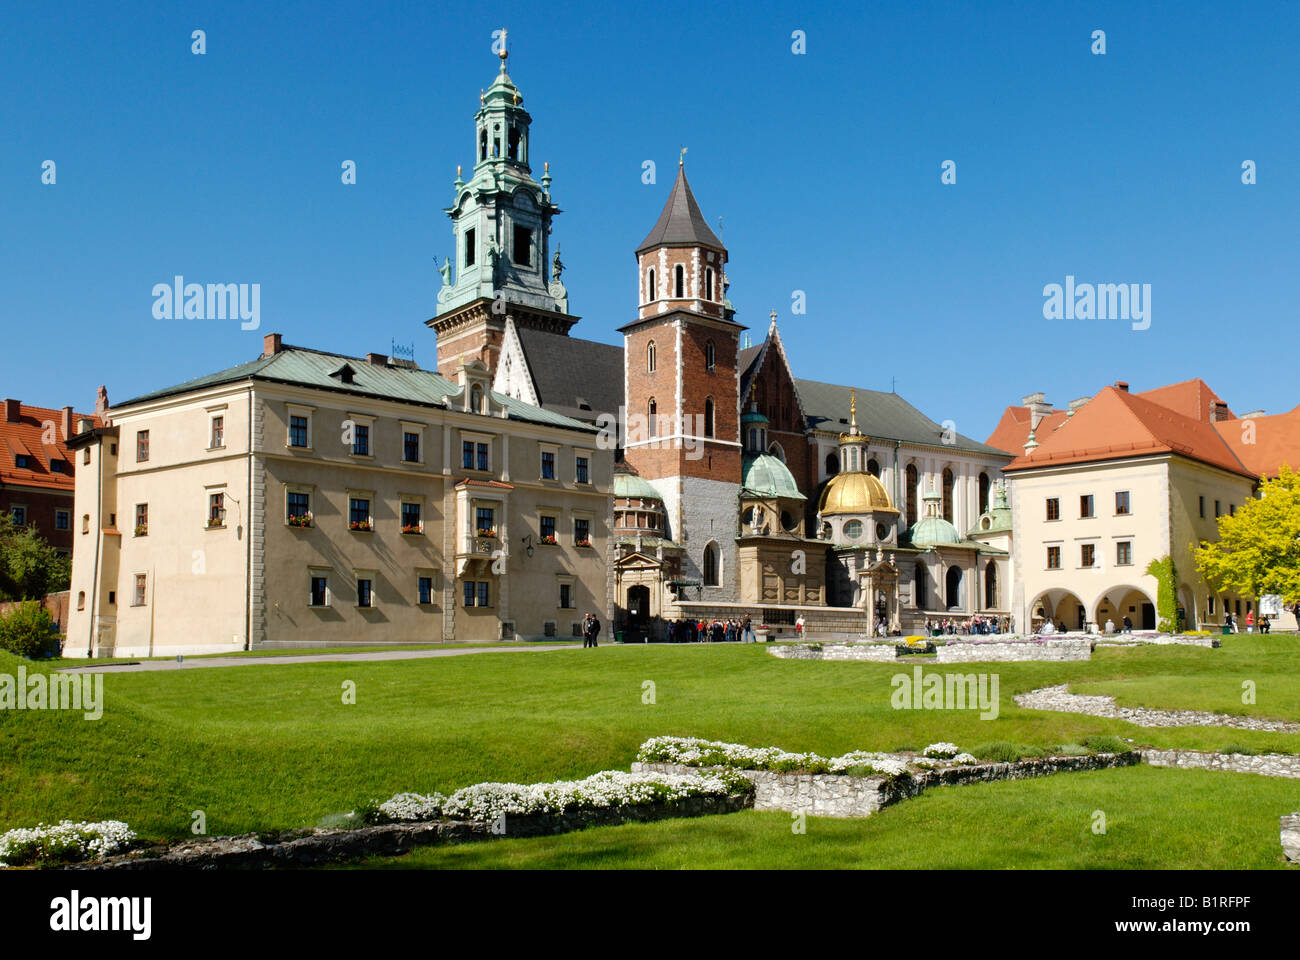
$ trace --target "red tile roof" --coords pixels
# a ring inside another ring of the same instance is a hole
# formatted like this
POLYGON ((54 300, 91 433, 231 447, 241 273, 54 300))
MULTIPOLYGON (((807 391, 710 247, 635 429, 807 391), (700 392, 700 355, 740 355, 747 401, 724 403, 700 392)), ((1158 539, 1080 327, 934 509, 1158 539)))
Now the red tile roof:
MULTIPOLYGON (((62 422, 63 414, 62 410, 20 405, 18 422, 10 422, 4 416, 4 410, 0 406, 0 483, 72 492, 74 488, 73 459, 66 448, 62 422), (50 465, 54 459, 67 463, 66 472, 54 472, 50 465), (53 424, 52 434, 55 441, 51 446, 45 446, 46 424, 53 424), (30 458, 28 467, 19 467, 16 460, 20 454, 30 458)), ((101 420, 93 414, 79 414, 74 412, 72 416, 72 428, 74 432, 80 419, 90 419, 96 427, 102 426, 101 420)))
MULTIPOLYGON (((1022 453, 1030 431, 1031 411, 1027 406, 1008 406, 993 433, 986 442, 987 445, 1018 455, 1022 453)), ((1043 438, 1061 425, 1066 419, 1066 411, 1053 411, 1045 416, 1040 422, 1035 432, 1036 440, 1041 443, 1043 438)))
POLYGON ((1056 429, 1037 437, 1039 445, 1029 456, 1021 455, 1004 468, 1008 472, 1047 466, 1104 461, 1158 453, 1176 453, 1245 476, 1256 476, 1240 460, 1211 423, 1181 413, 1145 397, 1107 386, 1056 429))
POLYGON ((1300 469, 1300 405, 1287 413, 1218 422, 1213 426, 1234 453, 1256 477, 1262 476, 1277 477, 1283 462, 1294 469, 1300 469))
MULTIPOLYGON (((1204 380, 1196 377, 1190 380, 1141 392, 1137 395, 1180 413, 1188 417, 1205 422, 1210 422, 1212 408, 1216 402, 1222 402, 1222 398, 1215 393, 1204 380)), ((1228 418, 1236 419, 1235 415, 1229 409, 1228 418)))

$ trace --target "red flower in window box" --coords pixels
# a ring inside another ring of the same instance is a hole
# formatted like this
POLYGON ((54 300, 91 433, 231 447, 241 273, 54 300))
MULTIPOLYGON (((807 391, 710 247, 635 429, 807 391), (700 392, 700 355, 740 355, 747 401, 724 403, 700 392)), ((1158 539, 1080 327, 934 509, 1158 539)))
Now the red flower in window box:
POLYGON ((589 537, 575 541, 576 545, 580 547, 589 547, 592 545, 589 537))
POLYGON ((541 536, 539 539, 539 543, 545 545, 557 545, 557 538, 553 535, 548 536, 541 536))
POLYGON ((495 538, 497 535, 495 528, 480 528, 477 532, 477 536, 481 538, 495 538))
POLYGON ((404 534, 411 535, 418 535, 422 533, 422 530, 419 524, 413 525, 403 525, 400 531, 404 534))
POLYGON ((308 528, 313 526, 313 515, 309 512, 289 516, 287 522, 289 526, 299 528, 308 528))
POLYGON ((371 532, 373 529, 372 521, 368 519, 367 520, 357 521, 351 521, 349 525, 350 530, 361 532, 371 532))

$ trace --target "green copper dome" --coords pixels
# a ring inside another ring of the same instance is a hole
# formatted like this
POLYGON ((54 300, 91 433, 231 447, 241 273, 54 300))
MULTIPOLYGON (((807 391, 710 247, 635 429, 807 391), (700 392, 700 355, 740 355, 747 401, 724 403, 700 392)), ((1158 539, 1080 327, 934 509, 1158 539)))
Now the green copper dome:
POLYGON ((792 475, 784 463, 778 458, 769 454, 745 455, 742 466, 742 495, 804 500, 792 475))
POLYGON ((913 525, 909 532, 911 543, 915 546, 938 544, 955 544, 962 543, 963 539, 958 533, 952 523, 940 517, 931 516, 923 518, 913 525))
POLYGON ((993 502, 989 510, 982 514, 970 532, 971 535, 997 533, 1008 533, 1012 531, 1012 513, 1008 505, 1005 491, 1001 486, 995 490, 993 502))
POLYGON ((615 498, 624 499, 637 499, 662 501, 662 497, 656 489, 645 480, 634 474, 621 472, 615 474, 613 480, 613 494, 615 498))

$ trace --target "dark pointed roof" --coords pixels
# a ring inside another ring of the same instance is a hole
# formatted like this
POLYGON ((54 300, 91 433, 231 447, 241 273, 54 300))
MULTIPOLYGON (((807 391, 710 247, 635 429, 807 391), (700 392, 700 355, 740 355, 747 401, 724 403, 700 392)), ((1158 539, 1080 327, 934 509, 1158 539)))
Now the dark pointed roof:
POLYGON ((679 171, 670 195, 655 226, 636 251, 638 255, 647 250, 663 244, 680 245, 704 245, 720 250, 726 249, 708 225, 692 193, 684 173, 684 166, 679 165, 679 171))

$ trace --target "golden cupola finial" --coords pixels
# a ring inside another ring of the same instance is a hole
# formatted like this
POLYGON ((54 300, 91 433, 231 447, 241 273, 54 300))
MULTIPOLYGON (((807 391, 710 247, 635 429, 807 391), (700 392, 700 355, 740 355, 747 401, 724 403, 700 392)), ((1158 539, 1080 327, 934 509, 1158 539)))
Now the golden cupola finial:
POLYGON ((841 444, 848 443, 856 443, 865 444, 869 439, 860 432, 856 419, 856 393, 855 389, 851 388, 850 417, 850 427, 848 432, 840 434, 840 440, 841 444))
POLYGON ((506 70, 506 62, 508 57, 507 40, 507 29, 503 27, 500 32, 501 46, 498 55, 501 61, 501 71, 503 74, 506 70))

